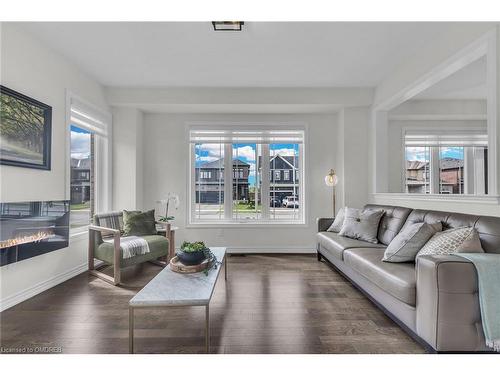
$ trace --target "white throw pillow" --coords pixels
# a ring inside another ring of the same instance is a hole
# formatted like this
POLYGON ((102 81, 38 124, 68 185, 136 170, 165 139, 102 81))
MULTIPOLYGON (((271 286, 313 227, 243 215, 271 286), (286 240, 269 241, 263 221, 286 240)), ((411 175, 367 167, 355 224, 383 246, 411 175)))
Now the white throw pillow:
POLYGON ((417 256, 428 255, 437 255, 457 253, 483 253, 484 251, 481 246, 479 234, 476 229, 469 227, 460 227, 440 232, 435 234, 418 253, 417 256))
POLYGON ((441 222, 429 224, 424 222, 407 225, 403 228, 389 244, 384 254, 383 261, 396 263, 403 262, 414 262, 417 254, 432 236, 437 232, 443 231, 441 222))
POLYGON ((329 232, 333 232, 337 233, 340 232, 341 229, 343 224, 345 215, 344 214, 345 209, 343 206, 338 212, 333 222, 329 228, 326 230, 329 232))
POLYGON ((384 210, 360 210, 346 207, 344 212, 345 218, 341 229, 339 235, 351 238, 365 241, 373 243, 378 243, 378 237, 377 239, 379 223, 384 213, 384 210))

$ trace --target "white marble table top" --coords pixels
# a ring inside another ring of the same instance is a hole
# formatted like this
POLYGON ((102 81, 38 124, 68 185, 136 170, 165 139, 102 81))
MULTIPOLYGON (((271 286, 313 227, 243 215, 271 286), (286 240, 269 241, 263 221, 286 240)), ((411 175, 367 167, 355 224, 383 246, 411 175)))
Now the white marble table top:
MULTIPOLYGON (((174 272, 167 266, 157 275, 141 290, 129 301, 129 305, 133 307, 150 306, 189 305, 205 305, 209 303, 219 274, 222 267, 218 265, 217 269, 211 269, 206 276, 203 272, 188 274, 183 274, 174 272)), ((225 258, 226 248, 222 247, 212 247, 211 250, 220 262, 225 258)))

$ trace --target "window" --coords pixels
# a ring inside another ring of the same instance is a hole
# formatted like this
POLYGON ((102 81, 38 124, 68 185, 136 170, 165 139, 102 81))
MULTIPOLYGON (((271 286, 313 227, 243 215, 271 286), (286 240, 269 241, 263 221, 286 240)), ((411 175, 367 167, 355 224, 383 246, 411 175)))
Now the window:
POLYGON ((74 234, 86 232, 93 216, 97 212, 106 211, 109 207, 110 199, 109 195, 110 179, 108 133, 108 126, 111 122, 109 115, 91 107, 91 106, 71 97, 69 133, 70 138, 69 183, 70 209, 70 225, 71 233, 74 234))
POLYGON ((474 131, 476 132, 438 133, 417 133, 407 132, 405 136, 405 184, 407 193, 442 194, 469 194, 482 195, 487 194, 488 179, 487 172, 487 136, 485 132, 474 131))
POLYGON ((281 222, 292 223, 304 223, 303 179, 301 177, 303 161, 303 146, 304 130, 249 130, 197 129, 190 131, 191 165, 191 174, 190 223, 277 223, 281 222), (209 182, 200 181, 200 171, 209 168, 219 170, 218 178, 209 182), (286 172, 287 179, 281 179, 282 171, 286 172))
POLYGON ((301 212, 301 203, 302 199, 298 198, 301 191, 298 181, 298 177, 301 171, 299 159, 300 151, 299 153, 300 146, 296 143, 288 144, 270 144, 270 154, 271 160, 270 167, 274 174, 275 179, 270 181, 270 200, 275 204, 271 204, 270 215, 271 219, 293 221, 299 219, 301 212), (290 182, 289 176, 290 172, 297 177, 290 182), (282 170, 284 178, 281 181, 281 176, 282 170))
POLYGON ((95 211, 94 199, 95 193, 94 179, 92 177, 94 172, 95 146, 95 135, 89 131, 71 124, 70 132, 71 142, 71 155, 70 168, 71 172, 70 187, 70 208, 71 212, 70 217, 70 226, 72 230, 86 229, 90 222, 90 219, 95 211))
POLYGON ((406 191, 408 193, 430 193, 430 176, 429 172, 430 168, 430 147, 408 147, 407 145, 405 152, 406 175, 405 179, 406 191))
POLYGON ((211 171, 209 171, 201 170, 200 173, 200 178, 203 179, 210 179, 211 177, 211 171))

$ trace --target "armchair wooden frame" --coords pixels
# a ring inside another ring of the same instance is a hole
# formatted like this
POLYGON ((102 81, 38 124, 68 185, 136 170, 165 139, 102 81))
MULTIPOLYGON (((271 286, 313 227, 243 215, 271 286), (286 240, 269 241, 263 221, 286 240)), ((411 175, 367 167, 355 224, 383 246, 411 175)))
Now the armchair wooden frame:
POLYGON ((114 285, 119 285, 121 280, 120 259, 121 261, 120 244, 120 230, 103 227, 94 225, 89 225, 89 244, 88 263, 89 273, 105 281, 114 285), (112 234, 113 236, 114 254, 113 277, 107 275, 95 268, 94 262, 95 244, 95 237, 98 231, 102 234, 112 234))
MULTIPOLYGON (((89 240, 88 265, 89 273, 115 286, 121 284, 121 272, 120 263, 121 259, 120 244, 120 239, 121 235, 120 230, 94 225, 89 225, 89 240), (109 276, 98 269, 107 265, 103 265, 96 268, 94 263, 95 245, 95 237, 98 231, 102 234, 112 234, 113 236, 114 255, 113 268, 113 277, 109 276)), ((149 261, 152 263, 164 267, 168 264, 169 260, 167 255, 167 261, 159 261, 161 260, 149 261)), ((158 224, 165 225, 165 222, 155 222, 158 224)))

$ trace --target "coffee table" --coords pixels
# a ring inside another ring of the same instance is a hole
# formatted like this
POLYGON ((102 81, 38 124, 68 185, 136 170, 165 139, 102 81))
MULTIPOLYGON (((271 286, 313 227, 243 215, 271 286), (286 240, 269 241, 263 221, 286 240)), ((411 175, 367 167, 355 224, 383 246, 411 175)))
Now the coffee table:
MULTIPOLYGON (((217 269, 211 269, 207 276, 204 272, 189 274, 185 274, 177 273, 166 267, 129 301, 129 352, 134 354, 134 313, 135 309, 189 306, 205 306, 205 338, 206 352, 209 353, 210 347, 210 330, 209 307, 210 301, 222 266, 218 266, 217 269)), ((223 263, 224 268, 225 280, 227 280, 226 248, 222 247, 212 247, 211 250, 216 257, 218 261, 223 263)))

